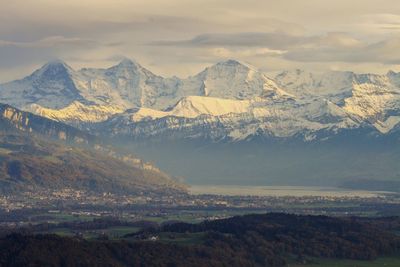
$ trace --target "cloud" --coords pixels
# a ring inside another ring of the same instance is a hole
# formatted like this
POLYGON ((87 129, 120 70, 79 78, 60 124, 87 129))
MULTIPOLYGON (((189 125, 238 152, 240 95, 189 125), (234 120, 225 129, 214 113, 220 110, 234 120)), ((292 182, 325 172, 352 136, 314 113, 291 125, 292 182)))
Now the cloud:
POLYGON ((261 33, 243 32, 245 33, 227 34, 219 34, 221 33, 197 35, 193 38, 185 40, 155 41, 150 44, 156 46, 196 48, 197 49, 202 48, 207 50, 210 55, 219 58, 229 58, 234 57, 239 58, 266 57, 277 56, 289 61, 306 62, 344 62, 348 63, 373 62, 387 64, 396 64, 400 62, 400 52, 397 51, 400 46, 400 35, 395 37, 388 38, 377 42, 369 43, 363 40, 353 37, 351 34, 342 32, 329 32, 325 34, 309 36, 305 35, 292 35, 280 32, 261 33))
POLYGON ((221 58, 225 58, 246 57, 252 57, 273 56, 279 56, 284 54, 288 51, 280 50, 275 50, 268 48, 250 48, 246 49, 238 48, 230 48, 219 47, 215 48, 211 48, 210 53, 216 57, 221 58))
POLYGON ((168 41, 155 41, 150 43, 150 45, 163 46, 194 46, 198 47, 203 46, 246 46, 251 47, 255 46, 262 47, 268 47, 272 49, 284 49, 288 47, 303 42, 303 37, 294 35, 290 35, 282 32, 243 32, 241 33, 225 34, 221 33, 207 34, 198 35, 191 39, 186 40, 168 41))
POLYGON ((246 48, 257 47, 268 49, 271 51, 280 51, 279 54, 283 54, 282 51, 300 48, 314 49, 322 47, 343 48, 351 48, 349 47, 359 48, 362 46, 362 42, 346 33, 337 32, 333 32, 318 36, 292 35, 280 32, 262 33, 243 32, 245 33, 227 34, 206 34, 195 36, 194 38, 186 40, 168 41, 159 41, 151 42, 150 45, 159 46, 195 47, 223 47, 227 48, 238 47, 246 48))
POLYGON ((400 35, 388 38, 388 39, 373 43, 364 43, 360 41, 352 41, 352 39, 346 40, 346 39, 318 41, 313 43, 310 47, 304 46, 296 47, 284 54, 283 57, 288 60, 307 62, 332 62, 361 63, 399 64, 400 64, 400 53, 398 49, 400 46, 400 35))
POLYGON ((376 14, 370 14, 362 16, 362 21, 361 25, 364 25, 365 28, 373 29, 378 30, 389 30, 389 32, 392 30, 400 30, 400 15, 396 14, 386 13, 380 13, 376 14))
POLYGON ((203 67, 226 58, 234 58, 254 64, 263 69, 274 69, 301 68, 322 70, 335 68, 361 69, 373 72, 395 67, 399 61, 398 48, 400 44, 397 37, 400 29, 400 7, 397 0, 353 0, 351 4, 346 0, 329 1, 313 0, 302 1, 286 0, 275 1, 271 0, 207 0, 197 1, 175 0, 166 1, 162 0, 147 1, 133 0, 73 0, 65 1, 43 0, 13 0, 2 3, 0 11, 0 79, 4 81, 24 76, 28 71, 50 59, 62 58, 73 66, 105 67, 113 63, 117 54, 133 58, 161 75, 175 75, 183 76, 194 74, 203 67))

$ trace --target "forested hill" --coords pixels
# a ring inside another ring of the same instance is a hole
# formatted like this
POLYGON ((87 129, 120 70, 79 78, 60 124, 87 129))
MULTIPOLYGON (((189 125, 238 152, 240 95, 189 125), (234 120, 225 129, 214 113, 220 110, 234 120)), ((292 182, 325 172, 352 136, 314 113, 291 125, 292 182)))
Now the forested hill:
POLYGON ((291 258, 303 263, 312 257, 346 259, 371 260, 381 256, 394 255, 400 251, 400 237, 393 234, 400 229, 400 218, 363 219, 359 218, 334 218, 322 216, 302 216, 282 214, 267 214, 265 215, 250 215, 214 221, 208 221, 198 224, 177 223, 164 225, 157 228, 144 230, 138 233, 126 235, 124 240, 83 240, 78 238, 62 237, 54 235, 31 235, 13 234, 0 238, 0 266, 160 266, 194 267, 207 266, 255 267, 260 266, 286 266, 291 258), (177 242, 184 235, 186 242, 177 242), (160 241, 151 241, 158 238, 160 241))

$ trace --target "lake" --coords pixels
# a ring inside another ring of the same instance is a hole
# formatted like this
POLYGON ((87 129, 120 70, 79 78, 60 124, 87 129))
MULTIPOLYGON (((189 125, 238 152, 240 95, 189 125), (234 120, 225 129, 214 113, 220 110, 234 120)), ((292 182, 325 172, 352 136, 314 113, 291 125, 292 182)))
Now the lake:
POLYGON ((190 193, 195 195, 204 194, 238 196, 274 196, 278 197, 287 196, 294 196, 298 197, 305 196, 338 197, 374 197, 381 196, 389 192, 375 191, 353 190, 332 187, 302 186, 249 186, 227 185, 191 185, 189 189, 190 193))

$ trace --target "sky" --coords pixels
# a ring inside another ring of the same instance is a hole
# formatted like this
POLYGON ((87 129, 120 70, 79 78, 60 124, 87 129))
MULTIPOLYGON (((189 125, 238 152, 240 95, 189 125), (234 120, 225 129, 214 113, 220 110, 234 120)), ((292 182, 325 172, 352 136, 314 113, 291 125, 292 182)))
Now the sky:
POLYGON ((321 0, 176 0, 20 0, 0 0, 0 82, 21 78, 49 60, 62 59, 75 69, 83 67, 109 67, 125 57, 132 58, 158 75, 184 77, 198 73, 207 66, 226 59, 237 59, 251 64, 268 73, 299 68, 312 71, 345 70, 364 72, 384 73, 389 70, 400 71, 400 5, 398 0, 337 0, 333 1, 321 0))

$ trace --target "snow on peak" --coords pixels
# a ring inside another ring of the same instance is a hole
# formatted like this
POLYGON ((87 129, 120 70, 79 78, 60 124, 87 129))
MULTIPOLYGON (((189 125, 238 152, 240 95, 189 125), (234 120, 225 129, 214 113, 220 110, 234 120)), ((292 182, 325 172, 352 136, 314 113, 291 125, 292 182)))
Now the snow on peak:
POLYGON ((236 100, 215 98, 211 97, 193 96, 189 96, 181 99, 173 108, 168 111, 161 111, 145 108, 138 109, 131 112, 130 121, 140 121, 146 119, 157 119, 169 116, 187 118, 195 118, 201 115, 218 116, 229 114, 237 114, 249 112, 249 108, 251 104, 251 100, 236 100))
POLYGON ((213 73, 228 74, 232 76, 236 75, 242 72, 249 72, 253 73, 255 72, 259 72, 259 71, 256 67, 252 66, 251 65, 237 60, 230 59, 228 60, 219 62, 209 67, 208 67, 201 73, 198 75, 210 75, 213 73))
POLYGON ((39 69, 32 74, 31 77, 34 78, 39 78, 41 77, 47 79, 54 79, 59 78, 65 76, 69 76, 69 74, 75 71, 63 61, 59 59, 57 59, 48 62, 39 69))
POLYGON ((118 66, 128 67, 132 67, 138 65, 138 63, 135 63, 137 62, 128 58, 124 58, 119 62, 118 66))
POLYGON ((126 58, 125 58, 122 60, 117 64, 105 70, 109 75, 115 74, 120 75, 124 73, 126 75, 137 75, 140 73, 138 72, 144 69, 144 68, 136 62, 130 59, 126 58))
POLYGON ((118 73, 130 73, 134 75, 140 75, 139 71, 140 72, 147 72, 153 75, 151 72, 143 67, 138 63, 134 60, 127 58, 123 58, 119 63, 107 69, 109 73, 113 73, 111 72, 118 73))
POLYGON ((241 137, 258 129, 281 136, 288 136, 305 130, 310 131, 318 130, 328 127, 353 127, 359 122, 368 123, 383 133, 390 131, 395 125, 400 114, 400 73, 389 72, 385 75, 367 74, 357 74, 350 72, 334 71, 315 73, 302 70, 285 71, 272 79, 256 68, 246 63, 231 59, 214 64, 196 75, 184 79, 160 77, 140 65, 136 61, 125 58, 117 64, 107 69, 83 69, 77 72, 60 59, 49 62, 26 78, 5 84, 0 85, 0 101, 24 109, 64 122, 97 122, 105 120, 116 114, 125 113, 117 116, 130 117, 131 122, 156 120, 165 117, 173 117, 193 119, 212 118, 218 120, 229 120, 231 128, 240 127, 244 120, 252 126, 239 132, 241 137))
POLYGON ((188 117, 196 117, 203 114, 207 115, 218 116, 231 113, 242 113, 247 112, 250 104, 250 100, 237 100, 225 99, 209 97, 193 96, 189 96, 184 98, 178 102, 171 112, 171 114, 175 116, 188 117))
POLYGON ((257 68, 249 64, 238 60, 232 59, 227 59, 229 60, 219 62, 209 68, 221 67, 224 68, 228 67, 235 68, 245 68, 251 70, 257 71, 257 68))
POLYGON ((59 65, 65 66, 69 68, 69 66, 61 59, 54 59, 49 61, 43 66, 61 66, 59 65))
POLYGON ((292 71, 286 71, 279 74, 275 77, 278 84, 288 92, 299 97, 322 97, 331 99, 335 103, 340 100, 340 96, 346 95, 350 94, 354 75, 350 72, 343 72, 331 71, 323 73, 314 73, 297 69, 292 71))
POLYGON ((55 120, 64 122, 75 123, 80 124, 78 123, 87 122, 94 123, 103 121, 107 119, 112 115, 124 112, 124 110, 120 108, 111 106, 89 105, 85 105, 77 101, 75 101, 66 107, 58 110, 46 108, 36 104, 31 105, 26 109, 36 114, 55 120))
POLYGON ((207 68, 198 74, 194 76, 182 81, 182 92, 184 96, 196 95, 232 99, 247 99, 259 96, 265 95, 266 92, 270 93, 273 92, 277 95, 282 95, 285 91, 278 87, 276 83, 254 67, 236 60, 227 60, 216 64, 207 68))
POLYGON ((74 77, 76 73, 74 70, 61 60, 55 60, 50 62, 49 62, 31 74, 31 75, 19 80, 0 85, 1 89, 0 94, 0 102, 4 102, 19 108, 23 109, 31 104, 35 103, 47 108, 57 109, 64 108, 74 101, 85 101, 81 96, 74 83, 74 77))

